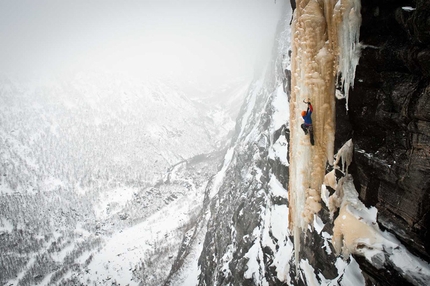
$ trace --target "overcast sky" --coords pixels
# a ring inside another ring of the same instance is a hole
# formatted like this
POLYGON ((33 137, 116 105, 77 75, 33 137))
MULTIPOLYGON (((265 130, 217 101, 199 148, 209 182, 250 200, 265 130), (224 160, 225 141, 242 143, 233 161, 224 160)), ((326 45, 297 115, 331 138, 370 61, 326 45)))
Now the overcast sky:
POLYGON ((132 1, 88 0, 0 0, 0 71, 26 75, 41 75, 62 73, 66 71, 95 70, 125 71, 139 75, 147 73, 156 75, 165 74, 196 74, 215 77, 224 76, 232 77, 251 74, 256 60, 270 53, 277 24, 286 7, 283 0, 175 0, 132 1))

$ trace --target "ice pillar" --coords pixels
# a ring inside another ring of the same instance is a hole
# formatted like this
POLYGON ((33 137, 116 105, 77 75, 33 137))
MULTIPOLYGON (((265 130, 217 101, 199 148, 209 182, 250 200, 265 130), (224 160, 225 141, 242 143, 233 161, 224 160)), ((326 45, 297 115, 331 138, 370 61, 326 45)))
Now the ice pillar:
POLYGON ((359 54, 358 48, 359 30, 361 22, 359 0, 298 0, 292 24, 292 46, 291 81, 292 85, 290 105, 290 175, 289 179, 290 229, 294 234, 296 257, 296 266, 299 262, 300 235, 313 219, 314 214, 320 210, 320 191, 325 177, 326 163, 333 164, 334 152, 335 120, 335 94, 336 88, 343 88, 347 97, 349 88, 353 86, 354 76, 359 54), (300 113, 307 107, 302 101, 308 99, 312 102, 314 109, 312 117, 315 140, 315 146, 311 145, 308 138, 299 127, 303 122, 300 113), (341 87, 336 86, 339 78, 341 82, 341 87))

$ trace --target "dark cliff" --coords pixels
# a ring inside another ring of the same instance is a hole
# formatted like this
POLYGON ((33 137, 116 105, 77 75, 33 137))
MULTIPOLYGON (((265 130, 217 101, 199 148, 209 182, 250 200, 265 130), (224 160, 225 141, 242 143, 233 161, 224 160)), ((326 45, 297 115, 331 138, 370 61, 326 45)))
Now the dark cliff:
MULTIPOLYGON (((427 0, 408 1, 392 0, 362 0, 362 22, 360 42, 364 45, 356 73, 355 86, 350 95, 349 110, 350 131, 355 145, 354 158, 356 167, 354 176, 361 198, 366 204, 377 206, 381 226, 392 230, 404 244, 409 246, 411 251, 429 261, 430 241, 430 75, 430 6, 427 0)), ((345 126, 342 121, 338 121, 339 136, 344 136, 345 126)), ((339 141, 346 140, 350 137, 338 137, 339 141)))

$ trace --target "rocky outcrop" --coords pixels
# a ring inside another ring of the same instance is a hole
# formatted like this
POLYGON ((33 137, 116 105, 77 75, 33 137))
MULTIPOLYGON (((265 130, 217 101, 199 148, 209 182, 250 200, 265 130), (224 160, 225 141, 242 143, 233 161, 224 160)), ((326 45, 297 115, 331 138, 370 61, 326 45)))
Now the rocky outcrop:
POLYGON ((355 87, 350 95, 348 116, 351 126, 346 129, 342 122, 338 122, 339 135, 345 135, 343 139, 338 138, 339 142, 348 139, 347 134, 351 132, 355 147, 354 153, 355 167, 354 178, 362 200, 369 205, 376 205, 379 211, 379 221, 382 227, 391 229, 404 244, 410 246, 411 251, 430 261, 430 88, 430 7, 427 0, 408 1, 404 0, 362 0, 362 24, 360 41, 363 45, 362 55, 356 72, 355 87))
MULTIPOLYGON (((246 129, 256 127, 260 135, 254 143, 236 146, 232 161, 227 169, 223 182, 211 203, 210 210, 212 217, 208 224, 208 233, 204 241, 205 246, 199 260, 199 264, 201 268, 200 285, 253 285, 253 279, 247 279, 245 274, 248 259, 245 255, 255 243, 252 233, 254 229, 261 225, 260 211, 266 208, 266 199, 269 177, 269 165, 267 161, 261 158, 267 158, 268 141, 266 140, 269 136, 268 127, 270 120, 265 98, 261 96, 255 104, 251 120, 246 129), (261 113, 254 112, 262 109, 261 113)), ((242 117, 246 110, 242 110, 242 117)))

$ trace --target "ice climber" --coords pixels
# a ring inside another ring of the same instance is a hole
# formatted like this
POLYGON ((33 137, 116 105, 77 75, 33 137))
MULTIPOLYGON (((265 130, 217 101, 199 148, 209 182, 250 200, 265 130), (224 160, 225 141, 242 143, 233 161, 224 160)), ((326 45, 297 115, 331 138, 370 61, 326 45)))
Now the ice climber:
POLYGON ((302 101, 307 104, 308 104, 307 110, 301 112, 301 116, 303 117, 305 123, 301 124, 301 127, 306 135, 307 135, 309 131, 310 135, 310 140, 312 145, 314 145, 313 131, 312 124, 312 120, 311 116, 313 111, 313 108, 311 103, 309 99, 307 100, 309 101, 302 101))
POLYGON ((305 101, 303 102, 308 104, 307 110, 301 112, 301 116, 303 117, 304 121, 304 122, 301 126, 305 133, 306 134, 308 133, 309 129, 312 125, 312 122, 311 115, 313 111, 313 108, 311 103, 308 99, 308 102, 305 101))

